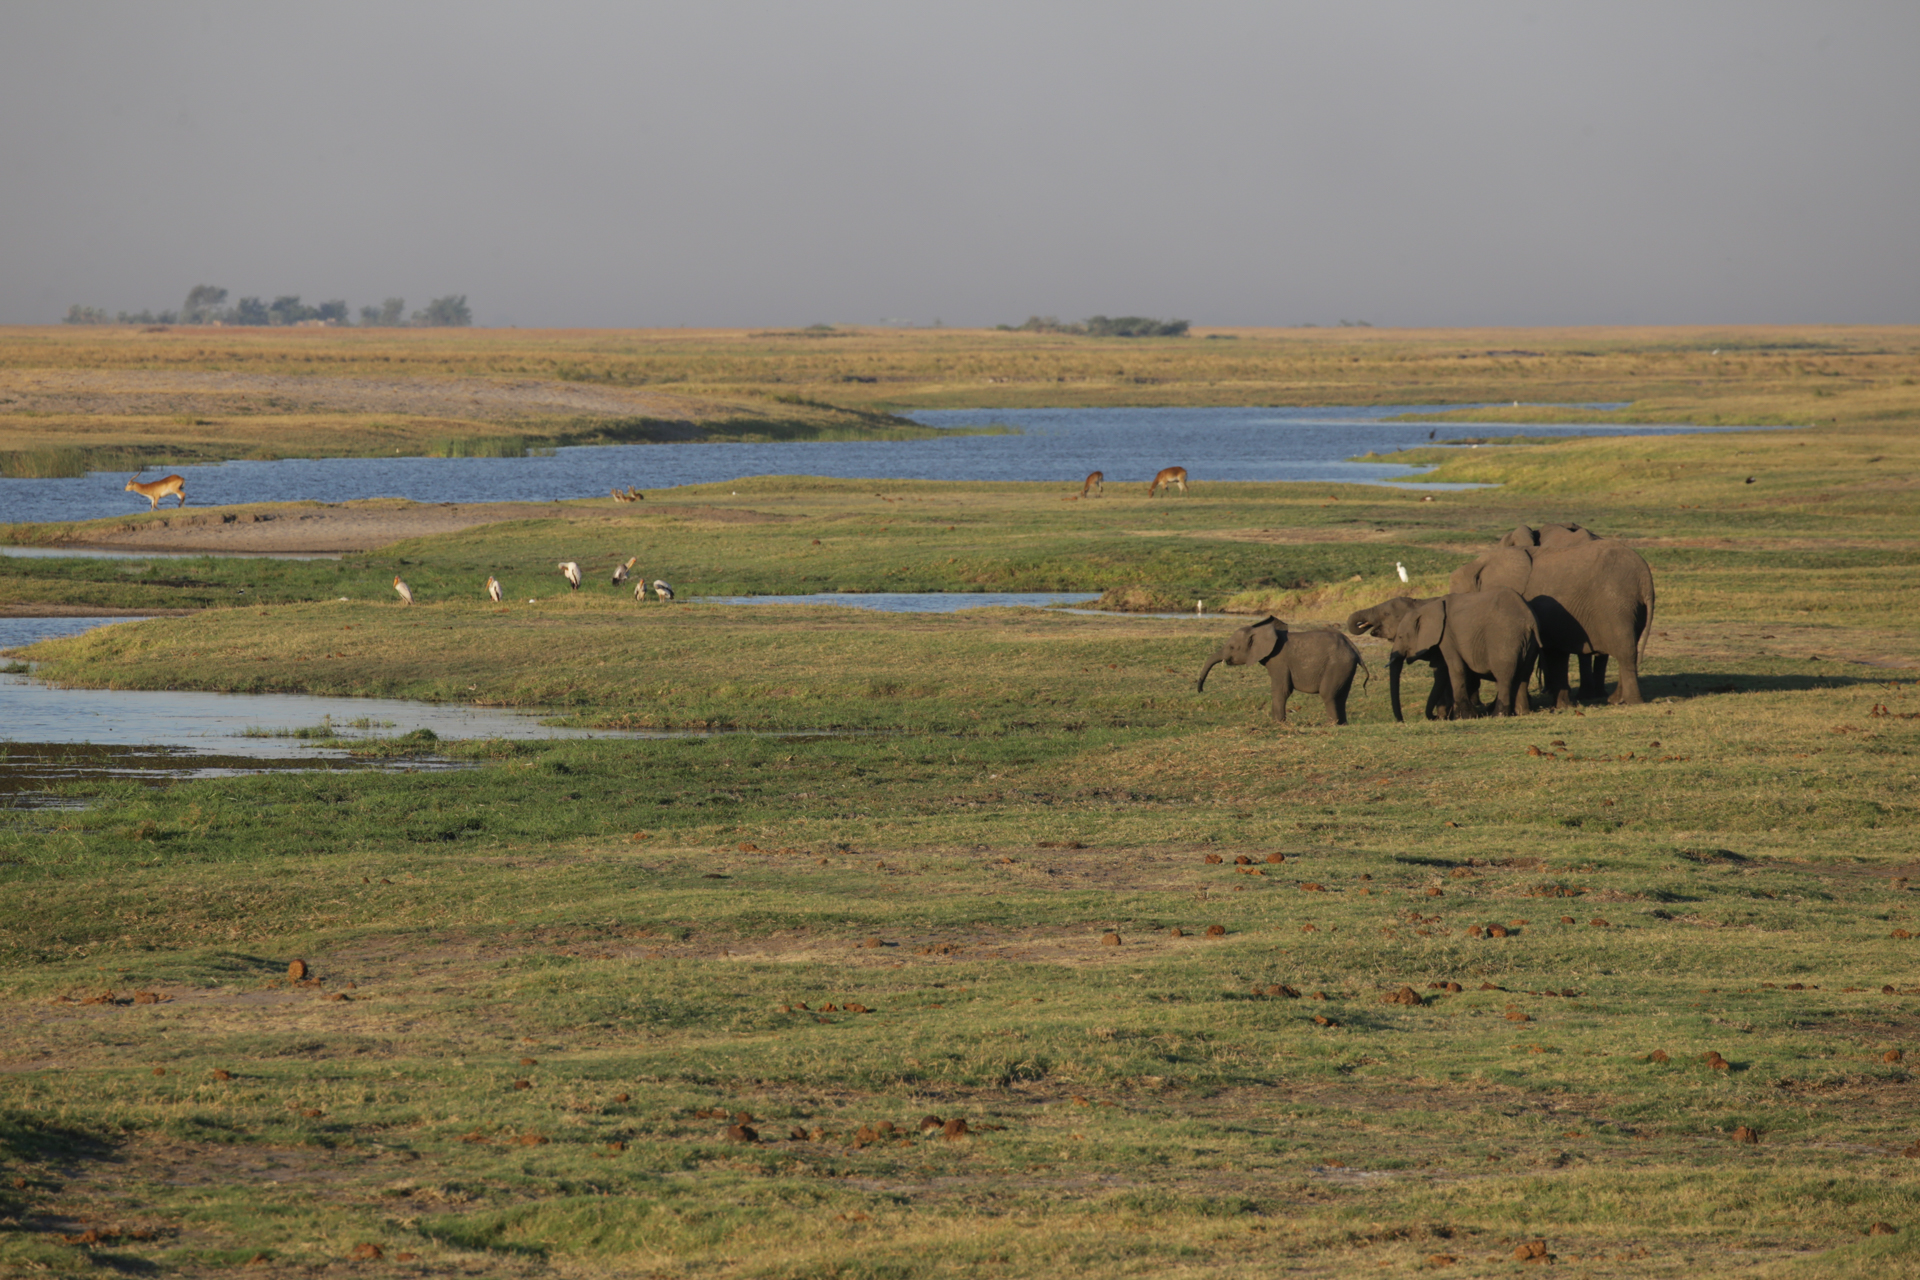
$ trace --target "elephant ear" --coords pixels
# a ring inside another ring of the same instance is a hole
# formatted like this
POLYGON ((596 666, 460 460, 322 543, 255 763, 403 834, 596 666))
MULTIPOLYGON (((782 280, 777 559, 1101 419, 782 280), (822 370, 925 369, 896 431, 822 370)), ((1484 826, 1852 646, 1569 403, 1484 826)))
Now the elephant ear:
POLYGON ((1426 602, 1414 611, 1409 623, 1411 634, 1409 654, 1423 652, 1439 645, 1444 635, 1447 605, 1444 597, 1426 602))
POLYGON ((1284 645, 1287 635, 1286 623, 1269 618, 1248 629, 1248 662, 1265 663, 1284 645))
POLYGON ((1518 526, 1500 540, 1499 546, 1508 548, 1517 547, 1529 547, 1538 545, 1539 536, 1534 529, 1523 524, 1518 526))

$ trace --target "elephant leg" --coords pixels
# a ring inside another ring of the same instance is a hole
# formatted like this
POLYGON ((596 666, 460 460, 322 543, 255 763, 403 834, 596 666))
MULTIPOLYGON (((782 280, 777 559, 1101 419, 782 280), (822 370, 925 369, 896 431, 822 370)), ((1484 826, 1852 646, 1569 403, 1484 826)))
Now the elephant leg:
POLYGON ((1597 651, 1589 655, 1581 655, 1581 678, 1580 701, 1590 703, 1599 703, 1607 700, 1606 681, 1609 654, 1597 651))
POLYGON ((1454 719, 1474 718, 1479 711, 1477 679, 1456 654, 1448 654, 1447 659, 1447 671, 1452 688, 1454 719))
POLYGON ((1637 654, 1629 649, 1620 659, 1616 690, 1611 700, 1616 703, 1628 705, 1639 704, 1645 701, 1639 686, 1637 667, 1637 654))
POLYGON ((1571 706, 1573 701, 1568 682, 1567 665, 1569 656, 1565 650, 1544 650, 1540 658, 1539 669, 1541 674, 1543 703, 1558 709, 1565 709, 1571 706))
POLYGON ((1437 664, 1433 668, 1434 679, 1425 711, 1425 718, 1429 720, 1450 720, 1456 717, 1449 677, 1444 668, 1437 664))
POLYGON ((1344 680, 1336 680, 1332 673, 1322 670, 1317 687, 1325 708, 1328 725, 1343 725, 1347 722, 1345 703, 1351 680, 1350 676, 1344 680))
POLYGON ((1272 692, 1270 710, 1271 718, 1278 723, 1287 723, 1287 704, 1294 687, 1290 672, 1283 669, 1270 669, 1272 680, 1272 692))

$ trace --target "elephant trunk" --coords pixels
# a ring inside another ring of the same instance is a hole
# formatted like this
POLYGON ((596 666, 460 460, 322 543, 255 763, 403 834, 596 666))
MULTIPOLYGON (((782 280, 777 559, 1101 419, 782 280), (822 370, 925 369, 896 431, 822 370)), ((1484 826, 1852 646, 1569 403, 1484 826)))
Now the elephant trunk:
POLYGON ((1394 652, 1389 657, 1389 684, 1390 704, 1394 720, 1403 723, 1403 716, 1400 687, 1402 670, 1405 660, 1404 655, 1394 652))
POLYGON ((1203 692, 1206 679, 1215 665, 1227 659, 1227 652, 1223 648, 1212 657, 1204 666, 1197 683, 1197 691, 1203 692))

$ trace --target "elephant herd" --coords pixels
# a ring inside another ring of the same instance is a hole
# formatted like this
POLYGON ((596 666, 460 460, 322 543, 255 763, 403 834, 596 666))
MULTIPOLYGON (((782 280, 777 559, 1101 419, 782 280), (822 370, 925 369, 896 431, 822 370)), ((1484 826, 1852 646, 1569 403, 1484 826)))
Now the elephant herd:
MULTIPOLYGON (((1351 635, 1371 635, 1389 642, 1389 698, 1396 722, 1403 718, 1399 683, 1405 662, 1426 661, 1435 673, 1425 712, 1429 719, 1467 718, 1485 713, 1479 694, 1482 682, 1492 683, 1494 715, 1530 712, 1529 684, 1537 667, 1547 705, 1568 706, 1575 698, 1568 681, 1568 657, 1578 657, 1581 701, 1601 700, 1609 659, 1617 665, 1617 684, 1611 702, 1643 703, 1638 669, 1653 622, 1655 599, 1651 570, 1644 559, 1621 540, 1599 536, 1575 523, 1515 528, 1495 548, 1453 571, 1447 596, 1419 600, 1400 596, 1350 614, 1345 628, 1351 635)), ((1271 717, 1285 723, 1287 700, 1295 690, 1321 696, 1331 723, 1346 724, 1346 700, 1355 674, 1365 665, 1352 641, 1335 631, 1289 631, 1286 622, 1269 616, 1240 629, 1212 656, 1199 676, 1201 690, 1214 665, 1263 664, 1271 677, 1271 717)))

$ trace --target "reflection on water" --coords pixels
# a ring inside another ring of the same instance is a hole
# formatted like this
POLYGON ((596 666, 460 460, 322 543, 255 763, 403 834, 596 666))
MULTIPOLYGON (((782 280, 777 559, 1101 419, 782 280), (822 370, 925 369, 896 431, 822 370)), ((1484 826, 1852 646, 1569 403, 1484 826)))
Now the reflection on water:
MULTIPOLYGON (((1395 423, 1381 420, 1424 407, 1399 405, 1349 408, 1156 408, 933 411, 911 415, 928 426, 959 427, 999 422, 1021 427, 1021 434, 945 436, 921 441, 664 444, 561 448, 550 455, 519 458, 357 458, 250 461, 170 468, 186 477, 194 506, 311 499, 344 500, 398 495, 422 502, 545 501, 562 498, 604 498, 612 485, 650 490, 763 475, 806 475, 844 478, 1079 482, 1092 470, 1104 470, 1110 485, 1145 484, 1164 465, 1185 465, 1197 485, 1220 481, 1301 481, 1379 483, 1416 475, 1402 465, 1345 461, 1357 455, 1427 444, 1433 436, 1671 434, 1701 428, 1546 424, 1395 423)), ((136 513, 138 496, 124 491, 125 472, 66 479, 0 479, 0 509, 13 521, 75 520, 136 513)))
POLYGON ((536 715, 501 709, 389 699, 283 694, 240 694, 182 690, 60 689, 18 674, 0 676, 0 741, 170 747, 221 755, 271 760, 295 757, 346 757, 345 749, 322 750, 299 738, 252 736, 262 730, 293 730, 331 721, 343 739, 373 733, 400 736, 426 729, 439 738, 557 739, 678 735, 563 729, 542 725, 536 715))
POLYGON ((219 755, 189 749, 160 746, 115 746, 61 743, 17 743, 0 741, 0 808, 81 808, 88 802, 55 795, 55 789, 71 783, 129 780, 157 786, 173 780, 240 775, 272 771, 339 770, 373 768, 397 772, 440 771, 470 767, 449 761, 424 757, 394 758, 371 761, 347 758, 340 752, 270 759, 255 756, 219 755))

